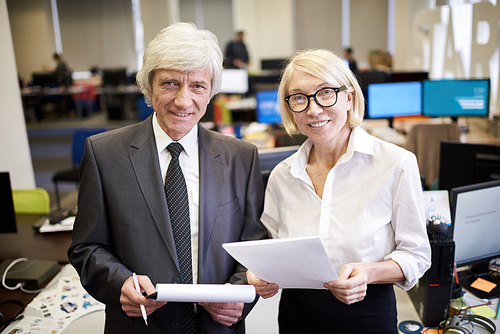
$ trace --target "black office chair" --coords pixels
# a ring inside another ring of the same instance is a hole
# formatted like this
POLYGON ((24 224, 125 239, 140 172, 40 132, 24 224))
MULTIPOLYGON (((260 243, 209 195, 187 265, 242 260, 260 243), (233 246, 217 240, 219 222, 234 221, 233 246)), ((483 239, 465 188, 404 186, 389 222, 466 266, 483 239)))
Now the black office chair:
POLYGON ((109 130, 106 128, 84 128, 82 129, 77 129, 73 135, 72 146, 72 164, 73 164, 71 168, 63 169, 55 172, 52 178, 54 185, 55 189, 56 201, 58 210, 61 210, 61 206, 59 188, 58 186, 59 182, 70 182, 75 183, 78 185, 80 181, 80 172, 79 168, 81 160, 83 156, 84 150, 84 143, 86 138, 90 136, 98 133, 103 132, 109 130))

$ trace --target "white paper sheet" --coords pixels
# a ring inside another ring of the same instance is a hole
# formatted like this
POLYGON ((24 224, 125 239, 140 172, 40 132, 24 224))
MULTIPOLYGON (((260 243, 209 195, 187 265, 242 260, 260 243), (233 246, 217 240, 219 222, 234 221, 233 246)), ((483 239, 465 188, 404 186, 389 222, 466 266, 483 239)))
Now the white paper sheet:
POLYGON ((324 289, 323 284, 339 278, 325 250, 320 241, 319 237, 305 237, 303 238, 294 238, 274 239, 229 243, 223 244, 223 248, 235 259, 255 274, 259 278, 268 282, 276 283, 281 288, 303 288, 324 289))
POLYGON ((208 284, 157 284, 156 286, 157 294, 156 301, 179 302, 221 302, 234 303, 241 302, 248 303, 253 302, 256 297, 256 292, 254 286, 250 285, 208 284))

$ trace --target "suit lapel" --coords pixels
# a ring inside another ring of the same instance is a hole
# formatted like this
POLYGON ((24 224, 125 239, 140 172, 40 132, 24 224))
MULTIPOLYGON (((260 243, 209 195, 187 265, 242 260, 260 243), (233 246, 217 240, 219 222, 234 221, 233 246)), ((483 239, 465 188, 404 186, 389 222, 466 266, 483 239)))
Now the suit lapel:
POLYGON ((130 159, 143 196, 159 233, 166 244, 172 257, 178 265, 177 261, 175 248, 166 201, 160 170, 154 134, 152 128, 152 121, 151 116, 140 124, 137 132, 130 145, 137 150, 130 154, 130 159))
POLYGON ((200 174, 199 233, 199 249, 198 282, 203 284, 203 278, 206 259, 211 234, 214 226, 216 213, 219 201, 220 188, 222 183, 223 173, 223 164, 218 158, 220 154, 218 149, 214 144, 209 130, 199 126, 199 148, 200 174))

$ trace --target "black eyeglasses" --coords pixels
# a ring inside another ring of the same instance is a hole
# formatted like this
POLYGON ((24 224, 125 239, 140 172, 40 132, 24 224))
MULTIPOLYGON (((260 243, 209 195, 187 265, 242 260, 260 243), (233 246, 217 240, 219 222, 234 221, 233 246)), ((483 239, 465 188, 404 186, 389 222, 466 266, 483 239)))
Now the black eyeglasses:
POLYGON ((319 106, 324 107, 332 107, 337 101, 337 97, 339 92, 347 90, 347 88, 345 85, 338 88, 329 87, 323 88, 319 90, 313 94, 307 95, 302 93, 298 93, 287 96, 284 100, 286 101, 290 109, 294 112, 298 113, 302 112, 308 108, 310 104, 310 98, 313 97, 315 101, 319 106))

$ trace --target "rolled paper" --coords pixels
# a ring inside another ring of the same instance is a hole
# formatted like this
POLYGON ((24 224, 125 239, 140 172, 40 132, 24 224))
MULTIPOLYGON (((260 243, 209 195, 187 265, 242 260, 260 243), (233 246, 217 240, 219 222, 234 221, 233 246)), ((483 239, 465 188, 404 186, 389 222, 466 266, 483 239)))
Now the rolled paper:
POLYGON ((178 302, 213 302, 236 303, 240 302, 247 303, 253 302, 256 297, 255 287, 251 285, 208 284, 171 284, 165 283, 156 285, 156 296, 153 295, 149 297, 157 301, 178 302))

